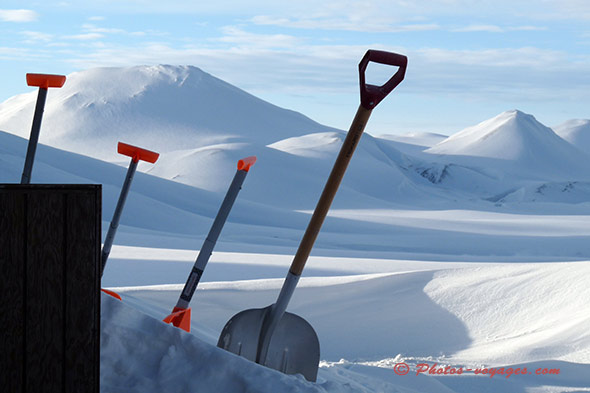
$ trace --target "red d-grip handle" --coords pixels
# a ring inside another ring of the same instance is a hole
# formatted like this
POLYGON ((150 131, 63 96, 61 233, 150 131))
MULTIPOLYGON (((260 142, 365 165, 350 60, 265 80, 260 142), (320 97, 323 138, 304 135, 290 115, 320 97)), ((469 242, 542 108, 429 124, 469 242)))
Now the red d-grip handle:
POLYGON ((120 142, 118 144, 118 153, 128 156, 132 157, 133 161, 137 162, 140 160, 146 161, 150 163, 155 163, 159 157, 159 153, 158 153, 127 144, 120 142))
POLYGON ((374 50, 368 50, 359 64, 359 75, 360 87, 361 105, 365 108, 371 110, 393 90, 404 78, 407 65, 407 56, 389 52, 374 50), (365 72, 369 62, 372 62, 399 67, 397 71, 386 83, 381 86, 371 85, 365 83, 365 72))
POLYGON ((237 168, 238 170, 242 170, 248 172, 251 166, 253 166, 257 159, 256 156, 251 156, 243 159, 239 160, 237 164, 237 168))
POLYGON ((60 75, 44 74, 26 73, 27 86, 35 86, 46 89, 50 88, 61 88, 64 84, 66 80, 66 76, 60 75))

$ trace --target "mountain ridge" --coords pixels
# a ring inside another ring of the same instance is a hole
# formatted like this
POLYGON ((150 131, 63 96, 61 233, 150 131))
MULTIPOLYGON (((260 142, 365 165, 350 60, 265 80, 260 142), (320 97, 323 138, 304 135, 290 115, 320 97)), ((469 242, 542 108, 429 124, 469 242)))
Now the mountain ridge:
MULTIPOLYGON (((159 66, 111 67, 96 68, 70 74, 63 88, 49 90, 40 142, 50 145, 77 151, 96 158, 116 160, 116 156, 102 154, 106 146, 111 146, 122 136, 153 149, 157 148, 163 152, 191 147, 195 148, 240 139, 245 135, 266 144, 285 138, 306 133, 335 130, 318 123, 297 112, 281 108, 258 98, 193 66, 159 66)), ((0 128, 22 137, 28 137, 36 93, 32 92, 11 98, 0 105, 0 128)))
MULTIPOLYGON (((156 165, 141 164, 137 170, 156 176, 216 193, 224 192, 235 170, 237 160, 250 155, 259 156, 259 163, 250 179, 255 190, 248 196, 279 208, 306 209, 313 205, 335 158, 345 132, 319 124, 301 114, 266 102, 193 66, 156 65, 148 66, 96 68, 71 74, 63 89, 50 89, 40 143, 126 166, 129 159, 116 154, 116 143, 120 141, 157 151, 162 155, 156 165)), ((525 187, 536 197, 536 189, 558 189, 563 184, 583 184, 589 180, 585 155, 532 116, 518 110, 510 110, 447 137, 430 133, 415 133, 402 136, 363 136, 334 206, 410 204, 427 204, 440 200, 450 201, 477 198, 487 201, 496 201, 525 187)), ((9 99, 0 105, 0 129, 28 138, 36 91, 9 99)), ((586 187, 576 187, 581 194, 567 200, 585 200, 586 187)))

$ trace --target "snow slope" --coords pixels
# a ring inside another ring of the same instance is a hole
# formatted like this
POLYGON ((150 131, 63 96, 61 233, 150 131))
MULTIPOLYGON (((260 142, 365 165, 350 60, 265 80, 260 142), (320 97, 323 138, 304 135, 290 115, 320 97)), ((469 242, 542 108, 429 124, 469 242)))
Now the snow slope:
MULTIPOLYGON (((416 185, 410 182, 387 183, 366 175, 362 159, 351 166, 317 242, 315 255, 436 260, 507 261, 572 259, 577 260, 590 255, 590 246, 585 237, 590 231, 590 205, 583 199, 576 207, 556 203, 529 207, 507 203, 502 208, 485 201, 449 202, 445 199, 438 200, 433 197, 436 188, 427 200, 417 198, 416 185), (355 184, 379 195, 398 194, 414 195, 415 205, 394 204, 355 191, 350 184, 355 184)), ((313 171, 315 161, 311 159, 302 175, 311 183, 299 182, 297 177, 290 177, 291 186, 281 205, 281 194, 265 185, 265 178, 257 175, 266 168, 279 172, 284 158, 292 154, 278 152, 282 160, 267 155, 267 161, 259 160, 248 176, 217 247, 219 251, 262 252, 290 255, 294 253, 325 180, 313 171)), ((115 244, 183 249, 192 251, 183 261, 191 261, 204 240, 225 192, 212 192, 137 172, 125 209, 115 244)), ((106 233, 126 171, 124 167, 40 145, 33 173, 33 181, 48 183, 54 182, 103 184, 103 228, 106 233)), ((165 255, 156 262, 141 262, 127 256, 120 259, 113 253, 112 266, 105 273, 105 285, 161 284, 183 282, 186 274, 185 269, 165 255), (169 267, 162 270, 163 263, 169 267)), ((0 161, 3 167, 0 176, 2 182, 19 182, 27 141, 0 131, 0 161)), ((249 267, 244 274, 253 278, 260 274, 259 269, 249 267)), ((217 180, 220 188, 227 188, 232 176, 217 180)), ((272 270, 265 277, 283 277, 283 271, 272 270)), ((364 149, 371 149, 370 139, 363 139, 364 149)), ((215 277, 223 277, 223 270, 215 277)))
MULTIPOLYGON (((555 392, 570 387, 588 388, 590 381, 590 336, 588 329, 590 318, 584 310, 590 296, 585 278, 590 272, 588 263, 502 264, 472 267, 453 268, 444 265, 420 271, 398 271, 404 266, 375 260, 386 273, 357 274, 352 276, 303 278, 290 305, 290 311, 302 316, 312 324, 320 339, 323 359, 317 385, 297 385, 299 391, 418 392, 440 391, 457 392, 480 391, 522 392, 535 387, 540 392, 555 392), (539 368, 559 368, 560 375, 530 375, 508 379, 504 377, 444 376, 415 375, 416 366, 423 363, 467 368, 488 367, 526 367, 533 372, 539 368), (405 377, 392 372, 395 364, 402 361, 410 365, 413 371, 405 377)), ((277 296, 281 280, 262 280, 234 281, 230 273, 227 281, 202 284, 197 291, 193 308, 193 332, 204 341, 186 338, 186 334, 172 327, 167 329, 157 322, 169 312, 181 289, 181 285, 117 288, 126 304, 142 310, 154 317, 152 330, 158 344, 158 350, 144 348, 145 337, 130 337, 137 323, 127 325, 130 333, 120 332, 137 345, 125 345, 129 354, 108 347, 107 351, 143 364, 137 357, 148 356, 175 376, 180 372, 198 377, 193 381, 196 391, 213 391, 217 386, 209 382, 219 374, 212 372, 209 357, 215 355, 231 366, 236 358, 213 347, 224 324, 232 315, 244 309, 266 306, 277 296), (183 361, 196 344, 204 355, 190 362, 183 361), (181 365, 165 367, 171 352, 181 365), (175 344, 182 339, 192 344, 175 344), (203 382, 197 390, 197 379, 203 382)), ((169 377, 164 372, 148 373, 143 370, 119 370, 105 360, 103 364, 103 378, 118 386, 134 381, 138 375, 154 386, 164 386, 169 377)), ((254 391, 276 391, 279 381, 269 375, 261 376, 262 370, 253 371, 250 364, 245 370, 233 365, 226 373, 223 386, 231 386, 235 379, 254 379, 247 384, 254 391), (268 379, 269 387, 261 388, 259 378, 268 379)), ((104 318, 109 324, 107 332, 126 321, 129 316, 104 318)), ((180 378, 180 383, 169 383, 173 390, 189 383, 191 379, 180 378)), ((282 389, 291 389, 300 381, 293 377, 282 389)), ((272 257, 257 255, 258 260, 271 262, 272 257)), ((123 307, 109 299, 110 307, 123 307)))
POLYGON ((555 132, 555 133, 579 149, 588 154, 590 151, 590 120, 586 119, 572 119, 552 128, 555 132))
POLYGON ((414 155, 418 154, 428 148, 433 146, 447 138, 448 136, 436 133, 420 132, 416 132, 414 133, 409 133, 402 135, 385 134, 379 135, 379 138, 387 141, 394 142, 394 146, 399 150, 405 153, 414 155))
MULTIPOLYGON (((590 334, 586 329, 590 320, 583 307, 590 299, 590 290, 584 285, 590 266, 584 262, 556 263, 494 263, 489 265, 441 263, 437 264, 417 263, 413 265, 401 261, 374 260, 364 266, 361 258, 347 261, 340 258, 330 258, 315 263, 332 264, 332 270, 349 271, 348 275, 311 275, 303 278, 290 305, 291 312, 305 316, 316 330, 322 344, 322 360, 336 361, 342 358, 353 361, 374 361, 398 355, 420 357, 439 354, 451 361, 466 363, 484 359, 490 364, 504 364, 551 359, 590 363, 590 334), (399 324, 398 317, 412 314, 412 319, 399 324), (433 331, 432 326, 446 327, 433 331)), ((217 341, 219 332, 230 317, 243 309, 261 307, 271 304, 278 294, 283 279, 241 280, 240 270, 226 272, 225 280, 205 283, 197 289, 193 312, 197 314, 192 327, 214 345, 217 341)), ((172 310, 183 285, 162 285, 145 287, 118 287, 117 291, 124 295, 127 303, 140 305, 141 301, 150 303, 149 314, 162 319, 172 310)), ((272 265, 274 256, 255 254, 255 258, 261 266, 272 265)))

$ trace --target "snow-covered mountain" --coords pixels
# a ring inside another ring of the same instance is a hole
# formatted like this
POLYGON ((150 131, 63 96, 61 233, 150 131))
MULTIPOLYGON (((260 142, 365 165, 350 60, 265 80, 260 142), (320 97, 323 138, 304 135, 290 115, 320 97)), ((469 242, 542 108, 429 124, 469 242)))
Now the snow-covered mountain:
MULTIPOLYGON (((302 115, 267 103, 192 66, 160 66, 101 68, 70 74, 63 88, 50 90, 43 122, 41 143, 126 166, 127 158, 116 154, 115 145, 122 141, 161 152, 161 158, 156 165, 141 164, 139 170, 159 177, 217 193, 223 192, 235 169, 235 161, 246 156, 257 155, 260 163, 252 180, 251 200, 279 207, 310 209, 316 200, 316 192, 308 193, 301 190, 321 190, 345 132, 321 125, 302 115), (265 184, 276 185, 269 189, 265 184)), ((335 204, 344 208, 364 205, 386 207, 392 204, 427 204, 439 199, 462 199, 505 200, 504 195, 528 195, 524 199, 535 199, 536 190, 573 185, 577 196, 566 200, 579 201, 587 196, 585 183, 590 179, 584 154, 529 115, 516 110, 506 112, 448 137, 430 133, 415 133, 402 136, 364 136, 335 204)), ((0 130, 26 138, 29 132, 36 91, 9 99, 0 105, 0 130)), ((553 196, 543 193, 543 199, 552 200, 553 196)))
POLYGON ((554 127, 553 130, 561 137, 587 154, 590 154, 590 120, 586 119, 572 119, 554 127))
MULTIPOLYGON (((116 156, 113 147, 121 137, 162 153, 223 143, 256 142, 268 144, 284 138, 311 133, 331 130, 298 113, 277 107, 253 96, 195 67, 159 65, 124 68, 99 68, 69 74, 62 89, 50 89, 44 115, 41 142, 56 147, 79 152, 97 158, 111 158, 116 156)), ((0 129, 10 132, 23 137, 28 137, 37 91, 32 92, 13 97, 0 105, 0 129)))
POLYGON ((520 173, 526 173, 534 177, 547 179, 552 177, 573 179, 586 178, 585 157, 578 149, 574 148, 549 128, 540 123, 533 116, 513 109, 472 127, 467 128, 453 135, 426 151, 430 153, 442 155, 486 158, 504 167, 510 166, 510 170, 520 173))
MULTIPOLYGON (((303 216, 314 207, 334 160, 345 133, 319 124, 302 115, 267 103, 194 67, 186 66, 139 66, 128 68, 100 68, 71 74, 62 89, 50 89, 41 134, 41 143, 126 166, 129 158, 115 154, 118 140, 161 152, 161 159, 154 165, 142 163, 138 169, 152 176, 149 181, 155 184, 157 177, 170 181, 151 188, 175 190, 180 182, 208 196, 196 198, 212 201, 224 193, 234 173, 237 159, 256 154, 258 161, 238 201, 252 205, 248 214, 275 227, 285 227, 286 216, 303 216), (258 207, 276 209, 275 213, 266 216, 258 207)), ((590 199, 590 177, 584 154, 529 115, 516 111, 508 111, 449 137, 438 134, 415 133, 402 136, 363 136, 334 203, 334 210, 367 208, 388 209, 404 206, 441 206, 455 209, 457 201, 479 201, 490 206, 500 203, 535 201, 577 203, 590 199)), ((102 166, 70 154, 59 159, 61 151, 41 148, 33 177, 45 181, 65 181, 70 174, 96 182, 115 185, 121 180, 92 174, 91 170, 102 166)), ((27 138, 37 92, 33 91, 10 99, 0 105, 0 129, 27 138)), ((6 155, 0 158, 11 163, 2 173, 2 181, 17 181, 20 174, 19 161, 25 150, 25 143, 1 134, 6 155)), ((105 220, 116 197, 116 188, 105 190, 105 220)), ((191 211, 203 216, 212 216, 214 208, 203 209, 196 203, 191 211)), ((182 204, 176 217, 182 217, 181 211, 189 209, 188 204, 182 204)), ((185 231, 185 225, 176 224, 177 232, 185 231)), ((147 198, 152 191, 139 186, 147 198)), ((165 224, 166 231, 172 230, 173 224, 165 224)))
MULTIPOLYGON (((302 190, 321 190, 344 132, 321 125, 298 113, 280 108, 261 100, 194 67, 168 66, 144 66, 127 68, 102 68, 70 74, 63 89, 50 89, 45 112, 40 142, 51 146, 124 165, 128 158, 116 155, 116 144, 121 141, 157 151, 162 155, 156 165, 140 164, 139 170, 167 179, 215 192, 222 192, 234 172, 237 159, 256 154, 260 162, 251 180, 255 194, 252 199, 271 205, 288 205, 302 209, 312 208, 319 192, 307 193, 302 190), (323 135, 330 135, 332 144, 322 142, 323 135), (314 159, 308 159, 312 152, 318 156, 314 159), (277 185, 270 189, 265 184, 277 185)), ((381 200, 380 205, 394 199, 400 184, 406 182, 405 176, 370 135, 366 135, 348 177, 349 191, 344 191, 338 200, 344 207, 364 200, 359 194, 381 200), (366 171, 381 179, 379 183, 367 182, 366 171)), ((0 129, 27 138, 37 92, 31 92, 8 100, 0 105, 0 129)))
MULTIPOLYGON (((160 152, 161 156, 158 166, 140 165, 139 171, 149 171, 158 176, 209 190, 221 191, 218 180, 232 175, 237 160, 245 156, 256 154, 261 147, 285 138, 317 132, 334 131, 298 113, 277 107, 255 97, 192 66, 169 66, 162 65, 125 68, 97 68, 68 75, 66 83, 62 89, 49 89, 40 142, 58 148, 117 163, 126 163, 127 159, 116 154, 117 141, 121 141, 160 152)), ((0 105, 0 129, 25 138, 28 137, 37 92, 32 92, 11 98, 0 105)))

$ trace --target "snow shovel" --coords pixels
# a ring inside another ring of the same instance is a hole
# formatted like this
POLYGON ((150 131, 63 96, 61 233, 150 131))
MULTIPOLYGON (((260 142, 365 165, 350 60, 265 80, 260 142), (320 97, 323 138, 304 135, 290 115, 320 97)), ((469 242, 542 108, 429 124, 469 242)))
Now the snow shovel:
POLYGON ((256 362, 287 374, 301 373, 308 381, 316 381, 320 354, 318 337, 310 324, 302 318, 286 311, 287 306, 296 286, 320 229, 367 122, 374 107, 392 91, 404 78, 408 58, 398 54, 373 50, 369 50, 359 64, 360 84, 360 105, 337 158, 284 282, 276 303, 265 308, 245 310, 233 316, 223 328, 217 346, 256 362), (382 86, 365 84, 365 71, 369 62, 373 62, 399 67, 395 74, 382 86))
POLYGON ((33 120, 29 141, 26 156, 25 163, 21 179, 21 184, 29 184, 30 182, 32 169, 37 146, 39 137, 41 124, 47 95, 48 88, 61 88, 64 84, 66 80, 66 76, 61 75, 43 74, 36 74, 28 73, 26 76, 27 84, 30 86, 35 86, 39 87, 35 110, 33 120))
MULTIPOLYGON (((113 217, 106 236, 101 255, 101 277, 102 277, 107 260, 110 253, 113 242, 119 223, 122 212, 139 160, 146 161, 150 163, 155 163, 159 157, 160 154, 144 149, 120 142, 118 144, 118 153, 131 157, 130 164, 127 173, 114 213, 113 217)), ((102 290, 105 292, 111 294, 109 290, 102 290)))
POLYGON ((203 244, 176 305, 171 314, 166 317, 163 322, 170 323, 190 333, 191 313, 191 308, 188 307, 211 255, 218 238, 250 168, 256 161, 256 156, 251 156, 238 161, 236 173, 206 238, 203 244))

